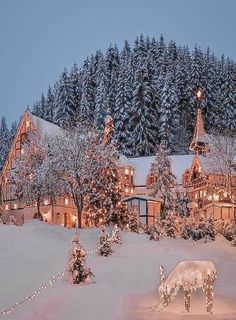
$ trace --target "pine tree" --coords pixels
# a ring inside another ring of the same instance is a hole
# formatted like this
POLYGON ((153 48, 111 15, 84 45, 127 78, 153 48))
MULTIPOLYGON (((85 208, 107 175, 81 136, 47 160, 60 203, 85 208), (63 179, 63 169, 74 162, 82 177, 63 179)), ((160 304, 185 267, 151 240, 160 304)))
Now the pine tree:
POLYGON ((50 122, 53 122, 54 116, 55 102, 54 95, 52 91, 51 86, 49 86, 48 90, 45 104, 45 108, 44 119, 50 122))
POLYGON ((113 228, 111 238, 114 243, 118 244, 122 244, 120 233, 119 229, 117 224, 115 224, 113 228))
POLYGON ((72 281, 75 284, 79 284, 86 281, 90 280, 91 282, 91 277, 94 276, 91 271, 86 265, 86 261, 85 257, 86 257, 85 251, 82 247, 79 242, 79 235, 77 231, 76 233, 72 239, 71 247, 69 251, 68 267, 68 271, 71 273, 72 281))
POLYGON ((2 168, 5 162, 6 158, 8 154, 9 149, 11 140, 10 134, 6 120, 5 116, 1 118, 0 127, 0 169, 2 168))
POLYGON ((106 232, 104 227, 103 227, 100 232, 97 244, 99 254, 106 257, 112 254, 113 253, 113 249, 112 251, 109 238, 109 236, 108 232, 106 232))
POLYGON ((73 85, 70 81, 70 79, 68 76, 67 70, 65 69, 61 76, 57 86, 56 89, 56 96, 55 96, 57 108, 56 107, 54 118, 55 123, 64 128, 73 127, 71 126, 75 125, 76 119, 76 107, 73 94, 73 85))
POLYGON ((82 88, 80 105, 79 116, 80 121, 83 122, 85 121, 87 123, 93 124, 94 119, 95 97, 95 81, 92 74, 92 67, 88 61, 87 61, 84 67, 82 78, 82 88))
POLYGON ((131 64, 131 60, 129 60, 129 64, 121 65, 119 70, 119 74, 117 88, 117 92, 115 101, 114 118, 116 131, 115 129, 115 135, 118 142, 119 148, 123 153, 129 153, 127 142, 129 134, 127 129, 129 124, 130 118, 132 99, 132 92, 131 85, 132 81, 131 64))
POLYGON ((134 77, 134 86, 132 102, 132 108, 131 113, 129 131, 133 134, 129 137, 129 141, 128 143, 131 147, 133 152, 133 156, 141 156, 150 155, 154 154, 154 152, 156 145, 155 122, 155 112, 153 108, 152 101, 152 91, 150 86, 147 68, 145 63, 139 65, 139 66, 136 70, 134 77))
POLYGON ((174 81, 174 75, 173 71, 169 71, 166 75, 166 77, 160 99, 160 111, 161 115, 159 121, 159 140, 168 151, 172 152, 171 145, 174 141, 174 131, 178 125, 177 118, 176 120, 177 114, 177 104, 178 106, 177 94, 174 81))
POLYGON ((140 233, 142 231, 143 227, 141 222, 140 219, 138 212, 136 208, 135 209, 134 207, 130 213, 129 223, 128 224, 129 230, 136 233, 140 233))
POLYGON ((176 200, 176 191, 175 193, 176 179, 171 168, 171 161, 168 156, 167 153, 162 144, 160 144, 156 154, 156 157, 154 161, 151 165, 150 173, 156 178, 155 182, 153 186, 152 196, 154 196, 163 200, 162 209, 162 217, 165 217, 170 210, 174 209, 176 200))

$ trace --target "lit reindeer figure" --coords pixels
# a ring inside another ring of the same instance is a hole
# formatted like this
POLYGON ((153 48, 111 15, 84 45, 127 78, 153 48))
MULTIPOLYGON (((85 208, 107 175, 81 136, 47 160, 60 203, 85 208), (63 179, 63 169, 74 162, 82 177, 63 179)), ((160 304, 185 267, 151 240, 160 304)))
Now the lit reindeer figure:
POLYGON ((183 261, 177 264, 173 270, 170 273, 166 279, 165 279, 163 266, 160 267, 160 280, 159 293, 161 300, 161 309, 167 307, 169 303, 173 300, 182 285, 184 292, 185 310, 190 313, 191 305, 191 292, 196 290, 198 288, 202 288, 206 296, 206 302, 207 312, 212 313, 213 309, 213 288, 214 282, 217 276, 217 269, 215 264, 211 261, 195 261, 189 260, 187 261, 183 261))

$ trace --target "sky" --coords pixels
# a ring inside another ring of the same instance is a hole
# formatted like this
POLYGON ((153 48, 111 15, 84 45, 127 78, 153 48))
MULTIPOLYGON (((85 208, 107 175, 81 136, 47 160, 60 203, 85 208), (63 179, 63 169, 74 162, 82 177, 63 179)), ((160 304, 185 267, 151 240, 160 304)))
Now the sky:
POLYGON ((47 92, 49 84, 53 85, 65 67, 70 69, 75 61, 80 67, 87 56, 99 49, 105 51, 111 42, 121 47, 126 39, 133 44, 137 35, 142 34, 158 38, 162 33, 167 41, 172 40, 181 45, 187 45, 192 49, 196 43, 204 49, 208 46, 219 58, 223 53, 236 61, 236 43, 235 39, 236 21, 235 17, 236 7, 236 0, 82 0, 0 0, 0 117, 5 115, 9 123, 18 119, 27 107, 32 105, 40 97, 42 92, 47 92))

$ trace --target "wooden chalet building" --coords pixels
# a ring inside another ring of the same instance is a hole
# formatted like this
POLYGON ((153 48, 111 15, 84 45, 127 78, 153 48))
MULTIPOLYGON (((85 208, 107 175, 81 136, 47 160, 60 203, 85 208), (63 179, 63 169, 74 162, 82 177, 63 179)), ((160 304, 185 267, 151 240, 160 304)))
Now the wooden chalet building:
MULTIPOLYGON (((230 198, 221 184, 222 180, 220 174, 211 172, 206 156, 209 151, 208 136, 205 132, 201 110, 198 110, 196 125, 190 149, 195 154, 185 155, 174 155, 170 157, 172 165, 172 170, 177 179, 178 189, 180 193, 187 194, 191 200, 192 207, 196 215, 201 213, 208 215, 213 215, 215 219, 234 219, 236 214, 235 204, 236 170, 233 179, 232 197, 230 198), (218 186, 214 190, 213 186, 218 186)), ((27 111, 23 114, 15 137, 0 176, 0 208, 6 218, 12 215, 15 216, 20 223, 25 219, 32 219, 36 212, 36 205, 28 206, 17 199, 17 196, 13 194, 10 180, 11 176, 11 171, 14 170, 16 160, 24 153, 23 145, 29 134, 35 130, 41 134, 47 136, 59 133, 61 130, 58 126, 36 116, 27 111)), ((129 207, 136 206, 142 221, 149 223, 153 223, 155 216, 160 213, 161 205, 161 200, 151 197, 152 187, 155 178, 150 173, 151 164, 154 162, 155 156, 132 158, 128 158, 122 155, 119 160, 120 172, 120 184, 123 191, 125 201, 129 207)), ((72 198, 68 196, 64 196, 56 199, 55 203, 51 203, 49 198, 45 198, 41 208, 42 215, 43 219, 49 223, 58 224, 68 227, 73 227, 76 223, 76 212, 72 198)))
MULTIPOLYGON (((211 136, 205 132, 203 118, 201 109, 198 109, 196 125, 192 141, 189 149, 195 153, 191 166, 187 169, 185 171, 183 175, 183 186, 192 202, 192 208, 197 216, 203 214, 206 216, 212 216, 214 220, 223 219, 236 219, 236 171, 232 169, 231 185, 230 190, 226 186, 225 177, 220 171, 216 164, 215 168, 213 168, 213 161, 211 157, 211 149, 210 142, 212 141, 211 136)), ((235 166, 235 157, 232 166, 235 166)), ((219 155, 219 157, 224 157, 224 154, 219 155)))

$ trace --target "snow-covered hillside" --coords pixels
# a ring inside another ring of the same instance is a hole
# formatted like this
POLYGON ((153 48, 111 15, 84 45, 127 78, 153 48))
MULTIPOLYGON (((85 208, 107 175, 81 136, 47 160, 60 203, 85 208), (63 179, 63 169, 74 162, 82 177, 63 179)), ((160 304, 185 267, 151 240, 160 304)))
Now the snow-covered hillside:
MULTIPOLYGON (((64 279, 59 280, 32 300, 27 302, 15 310, 12 315, 4 315, 0 318, 12 320, 94 320, 129 320, 190 319, 236 319, 236 248, 222 238, 210 243, 197 243, 189 240, 166 238, 158 242, 148 240, 147 234, 122 233, 123 245, 114 245, 115 254, 108 257, 102 257, 95 254, 87 256, 87 264, 92 270, 95 275, 95 283, 91 284, 74 285, 70 284, 64 279), (179 292, 178 296, 164 311, 158 312, 155 307, 158 300, 157 290, 159 283, 159 266, 163 265, 167 273, 174 267, 176 263, 185 259, 211 259, 218 265, 219 273, 215 289, 215 300, 214 315, 206 315, 205 310, 205 298, 202 291, 192 294, 192 314, 185 314, 184 309, 183 293, 179 292)), ((0 225, 0 310, 9 307, 38 288, 63 269, 67 259, 67 255, 74 230, 45 224, 37 221, 29 221, 22 227, 0 225)), ((99 233, 99 229, 83 229, 80 236, 81 242, 86 250, 94 249, 99 233)))

